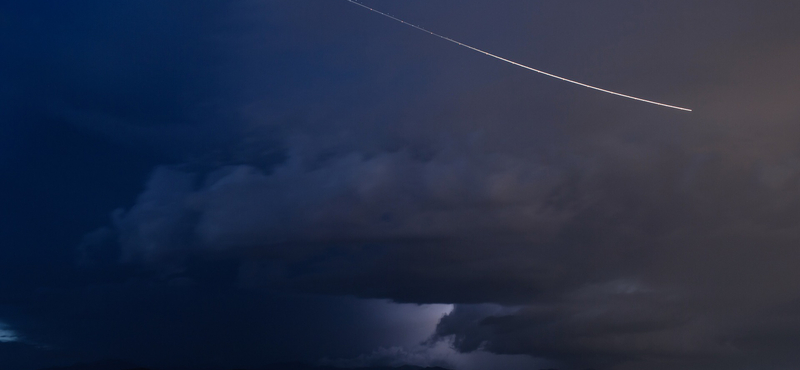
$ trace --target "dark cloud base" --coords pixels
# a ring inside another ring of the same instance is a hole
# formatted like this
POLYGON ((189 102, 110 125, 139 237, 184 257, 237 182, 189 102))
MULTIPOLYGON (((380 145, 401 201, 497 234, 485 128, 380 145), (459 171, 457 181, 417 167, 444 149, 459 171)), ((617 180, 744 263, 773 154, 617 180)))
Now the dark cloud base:
MULTIPOLYGON (((53 367, 40 370, 158 370, 140 367, 123 361, 111 360, 92 363, 87 363, 61 367, 53 367)), ((346 369, 340 367, 318 366, 299 363, 283 363, 281 364, 275 364, 259 367, 259 370, 335 370, 346 369)), ((361 367, 358 369, 367 370, 449 370, 441 367, 421 367, 406 365, 398 367, 361 367)))

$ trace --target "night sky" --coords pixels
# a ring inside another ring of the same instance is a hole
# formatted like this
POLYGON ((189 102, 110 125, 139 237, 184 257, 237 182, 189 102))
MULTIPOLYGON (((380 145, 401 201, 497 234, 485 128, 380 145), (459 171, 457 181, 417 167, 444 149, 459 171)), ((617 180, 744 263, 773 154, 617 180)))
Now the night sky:
POLYGON ((780 370, 800 368, 800 24, 800 2, 783 0, 500 0, 362 0, 366 4, 465 43, 530 66, 612 90, 694 109, 688 113, 628 100, 547 78, 420 32, 342 0, 29 0, 0 2, 0 356, 2 370, 28 370, 115 358, 158 369, 230 370, 293 361, 347 367, 389 365, 441 366, 456 370, 506 369, 619 370, 780 370))

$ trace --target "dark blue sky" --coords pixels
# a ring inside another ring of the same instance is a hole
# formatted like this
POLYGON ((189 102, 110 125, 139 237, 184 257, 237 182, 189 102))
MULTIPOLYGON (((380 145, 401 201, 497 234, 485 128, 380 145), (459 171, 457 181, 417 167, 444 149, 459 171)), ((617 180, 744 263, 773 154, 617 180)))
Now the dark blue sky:
POLYGON ((378 364, 444 365, 461 370, 488 368, 635 369, 778 369, 797 366, 800 341, 800 242, 800 170, 798 6, 787 1, 707 0, 660 3, 633 0, 593 1, 370 0, 365 3, 441 34, 534 67, 616 91, 695 109, 689 114, 617 98, 537 75, 446 42, 339 0, 154 1, 125 3, 102 1, 33 1, 0 3, 0 203, 0 361, 4 370, 21 370, 112 358, 160 368, 228 369, 299 360, 347 366, 378 364))

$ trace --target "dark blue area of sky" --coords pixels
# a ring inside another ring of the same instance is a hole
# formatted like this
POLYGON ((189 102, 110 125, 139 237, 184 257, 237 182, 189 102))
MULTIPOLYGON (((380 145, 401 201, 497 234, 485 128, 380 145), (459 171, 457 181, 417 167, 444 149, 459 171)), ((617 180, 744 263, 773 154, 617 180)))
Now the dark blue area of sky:
MULTIPOLYGON (((0 316, 27 337, 27 344, 1 344, 0 359, 16 360, 20 368, 79 360, 92 360, 113 356, 138 356, 154 363, 169 363, 170 354, 152 353, 153 343, 143 343, 149 337, 160 338, 164 347, 181 354, 215 346, 222 361, 233 356, 254 364, 281 357, 287 360, 336 353, 353 356, 370 349, 369 338, 343 343, 334 338, 356 319, 348 303, 334 303, 272 293, 259 295, 226 291, 235 279, 236 265, 198 262, 189 274, 200 287, 180 293, 148 285, 144 272, 128 266, 106 265, 89 268, 78 266, 78 247, 86 233, 108 224, 113 210, 132 205, 156 165, 190 162, 211 152, 225 151, 242 126, 237 108, 264 99, 282 115, 302 117, 309 102, 324 103, 335 91, 329 87, 363 80, 363 67, 327 60, 327 50, 358 44, 348 40, 306 47, 292 41, 305 36, 286 34, 288 20, 276 11, 295 8, 293 2, 274 3, 276 13, 244 23, 224 18, 228 1, 124 1, 8 2, 0 4, 0 54, 0 63, 0 206, 0 316), (274 353, 262 353, 264 332, 283 333, 267 340, 274 353), (179 337, 197 330, 204 330, 184 345, 179 337), (118 334, 115 340, 101 341, 109 329, 118 334), (320 316, 314 311, 317 305, 325 305, 327 314, 320 316), (235 347, 249 340, 253 348, 235 347), (232 329, 239 338, 226 340, 232 329), (36 343, 54 347, 43 351, 36 343), (321 335, 308 337, 315 330, 321 335)), ((367 93, 341 98, 362 107, 378 101, 380 95, 367 93)), ((280 146, 263 161, 267 167, 282 160, 280 146)), ((413 89, 413 81, 395 81, 397 88, 413 89)), ((210 362, 212 353, 197 358, 210 362)), ((233 164, 238 156, 227 155, 233 164)))
POLYGON ((0 286, 4 297, 9 298, 8 289, 21 294, 37 286, 68 283, 77 257, 75 248, 87 230, 108 222, 109 212, 120 205, 132 202, 142 187, 142 182, 158 162, 158 158, 112 145, 96 135, 78 130, 62 122, 41 118, 39 122, 27 120, 29 134, 23 141, 25 150, 7 169, 8 176, 3 186, 4 221, 3 244, 8 247, 0 249, 0 270, 4 280, 16 282, 0 286))

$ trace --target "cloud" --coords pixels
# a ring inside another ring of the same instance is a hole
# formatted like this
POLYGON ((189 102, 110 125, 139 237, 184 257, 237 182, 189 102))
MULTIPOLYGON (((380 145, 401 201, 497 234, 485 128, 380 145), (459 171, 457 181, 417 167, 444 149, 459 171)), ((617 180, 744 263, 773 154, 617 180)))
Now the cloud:
MULTIPOLYGON (((800 154, 797 150, 796 42, 778 27, 795 30, 780 2, 763 3, 706 1, 675 5, 636 5, 623 1, 577 12, 554 3, 547 6, 562 16, 576 15, 591 26, 614 19, 612 36, 629 35, 607 50, 601 34, 579 35, 592 27, 570 27, 565 38, 537 44, 561 49, 564 39, 579 40, 574 47, 604 63, 617 62, 603 78, 638 89, 654 87, 692 103, 695 113, 681 116, 571 91, 568 99, 545 82, 534 84, 505 72, 466 77, 444 67, 449 58, 436 53, 427 68, 442 70, 422 98, 398 88, 375 93, 351 83, 326 85, 324 99, 303 100, 311 112, 295 123, 263 113, 258 101, 245 109, 251 129, 240 141, 274 154, 275 148, 262 143, 278 141, 286 156, 265 166, 244 158, 240 163, 164 166, 155 170, 134 205, 115 213, 111 227, 123 264, 148 266, 171 279, 190 279, 197 259, 234 265, 236 286, 388 299, 400 302, 458 304, 436 327, 433 346, 449 343, 459 352, 533 356, 575 367, 743 369, 771 358, 776 365, 796 363, 800 328, 797 240, 800 236, 800 154), (644 20, 637 14, 659 13, 660 27, 622 22, 611 13, 644 20), (364 96, 342 112, 337 105, 349 102, 327 96, 364 96), (457 85, 469 77, 468 89, 457 85), (387 101, 404 108, 386 108, 387 101)), ((389 347, 356 361, 435 361, 428 348, 389 347)), ((102 252, 107 232, 100 231, 85 238, 87 254, 102 252)), ((369 72, 392 75, 399 62, 393 61, 369 72)), ((427 44, 415 47, 401 44, 410 50, 441 50, 427 44)), ((581 62, 563 67, 580 71, 581 62)))
MULTIPOLYGON (((579 199, 558 200, 563 175, 545 166, 536 166, 513 157, 500 155, 481 158, 465 158, 445 153, 429 159, 417 159, 405 151, 369 156, 350 154, 318 164, 305 164, 303 158, 293 157, 268 173, 250 166, 225 167, 204 176, 177 168, 161 168, 155 171, 142 195, 130 210, 116 212, 113 227, 118 232, 122 261, 179 267, 181 259, 190 256, 237 256, 251 262, 243 265, 241 277, 246 284, 269 280, 278 285, 287 283, 330 292, 413 301, 428 293, 418 289, 416 284, 424 279, 441 288, 451 284, 460 293, 462 279, 472 279, 466 267, 471 264, 486 271, 488 279, 523 282, 521 290, 533 292, 535 276, 519 277, 513 275, 519 261, 499 256, 488 266, 483 260, 487 243, 497 243, 496 248, 513 253, 524 247, 541 249, 543 261, 530 261, 545 268, 548 245, 562 224, 584 206, 579 199), (394 286, 378 282, 395 273, 411 280, 394 286), (343 284, 365 284, 356 292, 341 292, 343 284), (436 267, 447 260, 453 261, 453 271, 444 271, 436 267), (321 253, 333 253, 329 259, 312 262, 321 253), (443 251, 461 250, 459 258, 443 251), (400 290, 409 297, 392 295, 400 290), (564 205, 552 206, 554 201, 564 201, 564 205)), ((476 281, 484 290, 492 289, 491 283, 476 281)))
POLYGON ((407 347, 400 347, 380 348, 370 353, 347 359, 324 359, 318 362, 323 366, 331 366, 348 368, 375 367, 397 367, 405 365, 411 365, 423 367, 440 367, 448 369, 471 370, 479 370, 493 367, 511 370, 522 370, 534 368, 549 368, 556 365, 554 362, 540 359, 535 359, 528 356, 499 355, 484 351, 477 351, 470 353, 460 353, 453 348, 451 343, 444 341, 407 347))
POLYGON ((0 322, 0 343, 4 343, 15 342, 20 339, 14 331, 9 328, 6 324, 0 322))
POLYGON ((714 345, 713 333, 705 332, 713 325, 698 319, 682 307, 682 302, 654 292, 608 291, 596 291, 587 297, 582 291, 554 304, 530 305, 505 313, 494 310, 488 311, 479 307, 459 306, 441 321, 437 328, 435 338, 451 340, 460 352, 471 352, 479 349, 494 353, 511 354, 528 354, 575 365, 603 367, 639 358, 681 357, 725 353, 724 345, 714 345))
MULTIPOLYGON (((460 303, 438 326, 435 338, 451 341, 457 351, 533 356, 580 366, 603 366, 622 369, 633 364, 680 364, 699 368, 709 365, 697 358, 740 359, 743 366, 769 343, 800 343, 791 333, 799 318, 791 311, 798 300, 794 264, 800 257, 793 246, 799 234, 795 169, 791 157, 777 159, 767 149, 763 159, 724 148, 707 148, 679 138, 664 145, 658 137, 646 135, 636 141, 609 134, 576 138, 576 155, 552 163, 501 149, 487 156, 473 152, 469 143, 421 156, 408 149, 370 153, 354 151, 325 156, 305 147, 290 154, 285 162, 268 169, 245 165, 223 167, 207 174, 184 167, 162 167, 154 172, 146 188, 132 208, 116 213, 113 223, 125 263, 142 263, 180 277, 191 258, 239 260, 237 280, 241 286, 295 289, 306 292, 347 295, 419 303, 460 303), (489 303, 514 309, 508 312, 476 312, 463 304, 489 303)), ((415 360, 428 357, 406 349, 387 349, 374 358, 415 360)))
POLYGON ((448 359, 448 354, 440 348, 433 348, 425 346, 420 346, 410 349, 401 347, 381 348, 369 354, 350 359, 335 359, 337 360, 324 359, 320 361, 320 365, 347 368, 356 368, 377 366, 384 367, 397 367, 405 365, 411 365, 423 367, 435 367, 452 368, 453 364, 448 359))
POLYGON ((154 240, 173 238, 162 234, 161 229, 175 230, 181 216, 195 212, 198 224, 192 229, 198 246, 207 250, 277 245, 284 243, 310 243, 358 240, 389 240, 401 238, 434 239, 451 238, 474 232, 526 232, 531 223, 541 222, 544 226, 554 218, 536 202, 548 196, 555 184, 556 174, 544 167, 535 167, 510 157, 471 159, 438 157, 431 160, 415 160, 406 152, 382 154, 368 158, 355 153, 334 159, 317 168, 306 166, 300 158, 292 157, 286 164, 275 167, 270 175, 249 165, 223 168, 206 176, 198 188, 193 188, 194 173, 163 167, 155 172, 148 185, 148 189, 130 211, 118 215, 116 223, 121 229, 126 225, 136 225, 123 235, 125 245, 138 249, 127 253, 149 256, 168 246, 187 243, 167 240, 161 244, 154 240))

